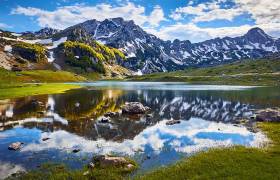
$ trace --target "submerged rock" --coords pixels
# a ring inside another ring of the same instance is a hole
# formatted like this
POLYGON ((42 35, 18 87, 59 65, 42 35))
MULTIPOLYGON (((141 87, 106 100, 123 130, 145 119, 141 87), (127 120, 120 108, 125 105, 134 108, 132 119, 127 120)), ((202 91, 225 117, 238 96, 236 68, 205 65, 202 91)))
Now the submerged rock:
POLYGON ((169 120, 171 121, 167 121, 166 124, 166 125, 170 125, 179 124, 182 122, 179 120, 169 120))
POLYGON ((9 150, 13 150, 16 151, 21 149, 22 148, 22 144, 24 143, 20 142, 15 142, 11 144, 10 144, 8 148, 9 150))
POLYGON ((75 149, 71 152, 76 153, 80 152, 80 149, 75 149))
POLYGON ((273 109, 271 108, 266 108, 268 109, 258 110, 256 113, 256 121, 267 122, 280 122, 280 109, 278 108, 273 109))
POLYGON ((145 106, 139 102, 129 102, 125 104, 122 108, 122 113, 125 114, 143 114, 150 110, 150 108, 146 106, 145 106))
POLYGON ((134 165, 126 159, 123 157, 112 156, 104 155, 101 155, 97 156, 93 158, 93 162, 94 164, 98 164, 99 166, 103 168, 110 167, 121 167, 119 166, 129 168, 131 169, 134 168, 134 165))

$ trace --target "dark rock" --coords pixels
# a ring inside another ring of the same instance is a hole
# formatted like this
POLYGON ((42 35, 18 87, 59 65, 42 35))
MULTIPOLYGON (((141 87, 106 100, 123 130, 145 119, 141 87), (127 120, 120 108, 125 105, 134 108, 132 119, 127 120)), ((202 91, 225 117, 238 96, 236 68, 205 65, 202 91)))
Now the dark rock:
POLYGON ((75 149, 71 152, 76 153, 80 152, 80 149, 75 149))
POLYGON ((179 124, 182 122, 179 120, 169 120, 171 121, 167 121, 166 124, 166 125, 170 125, 179 124))
POLYGON ((111 120, 107 117, 103 117, 98 121, 101 123, 109 123, 110 121, 111 120))
POLYGON ((258 110, 256 113, 256 121, 265 122, 280 122, 280 109, 278 108, 273 109, 269 108, 261 110, 258 110))
POLYGON ((46 137, 48 138, 43 138, 42 141, 46 141, 50 139, 51 138, 46 137))
POLYGON ((22 144, 24 143, 20 142, 15 142, 11 144, 10 144, 8 148, 9 150, 13 150, 16 151, 21 149, 22 148, 22 144))
POLYGON ((150 108, 149 107, 145 107, 144 105, 139 102, 128 102, 130 103, 126 103, 122 108, 122 113, 125 114, 143 114, 150 110, 150 108))

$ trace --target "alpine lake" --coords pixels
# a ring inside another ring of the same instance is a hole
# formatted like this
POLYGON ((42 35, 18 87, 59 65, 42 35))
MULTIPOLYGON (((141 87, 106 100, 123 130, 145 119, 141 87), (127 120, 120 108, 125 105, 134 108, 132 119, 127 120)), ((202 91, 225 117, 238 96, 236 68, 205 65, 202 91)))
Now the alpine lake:
POLYGON ((16 171, 34 169, 43 163, 50 162, 63 163, 74 169, 81 168, 87 164, 94 155, 107 154, 129 157, 139 163, 139 168, 135 173, 143 173, 159 167, 169 165, 181 159, 210 148, 240 145, 251 147, 261 147, 267 139, 263 133, 252 128, 253 122, 240 123, 244 119, 250 119, 255 110, 269 107, 280 106, 280 87, 272 87, 234 86, 212 85, 191 85, 184 83, 99 81, 92 83, 79 83, 83 88, 68 91, 62 94, 54 94, 24 97, 20 98, 0 100, 0 176, 5 177, 16 171), (118 113, 109 118, 109 122, 101 122, 107 112, 121 112, 121 107, 127 102, 139 102, 151 108, 149 113, 137 115, 129 115, 118 113), (23 142, 22 148, 18 151, 12 151, 8 149, 9 145, 14 142, 23 142), (179 120, 180 123, 169 125, 165 124, 172 120, 179 120))

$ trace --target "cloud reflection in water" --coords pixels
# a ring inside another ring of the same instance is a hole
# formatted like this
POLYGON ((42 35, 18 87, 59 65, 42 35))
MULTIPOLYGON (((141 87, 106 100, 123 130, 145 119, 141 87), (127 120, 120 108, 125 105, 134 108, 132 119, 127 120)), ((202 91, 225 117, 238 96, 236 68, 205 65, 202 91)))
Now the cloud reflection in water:
POLYGON ((27 144, 22 151, 42 151, 51 148, 64 150, 73 148, 74 147, 79 147, 84 152, 94 153, 99 154, 116 153, 132 155, 139 151, 145 151, 143 152, 151 151, 153 154, 160 153, 162 149, 176 150, 177 152, 188 153, 192 153, 209 148, 222 146, 225 147, 235 145, 243 145, 253 147, 257 147, 262 146, 263 142, 266 141, 266 137, 261 132, 255 133, 250 132, 244 127, 238 127, 231 124, 227 124, 207 121, 199 118, 192 118, 188 121, 181 121, 181 124, 177 124, 172 126, 166 126, 166 120, 161 121, 155 125, 147 128, 132 139, 127 139, 121 142, 107 141, 103 139, 99 139, 95 141, 85 139, 85 138, 66 132, 68 131, 61 130, 53 132, 46 132, 42 133, 42 137, 50 137, 50 141, 27 144))

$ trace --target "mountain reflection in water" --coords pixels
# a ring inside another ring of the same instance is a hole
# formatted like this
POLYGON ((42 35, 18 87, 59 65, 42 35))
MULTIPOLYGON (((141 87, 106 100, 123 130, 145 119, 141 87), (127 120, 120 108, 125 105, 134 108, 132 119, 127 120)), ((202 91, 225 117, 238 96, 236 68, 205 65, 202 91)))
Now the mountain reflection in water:
POLYGON ((80 167, 87 162, 80 157, 95 154, 106 154, 111 153, 131 156, 139 162, 142 170, 171 163, 183 157, 211 147, 238 145, 252 146, 256 147, 260 146, 265 138, 263 134, 250 132, 246 127, 234 125, 235 120, 253 115, 252 109, 265 107, 269 105, 279 105, 279 88, 259 88, 220 86, 195 86, 178 84, 174 83, 170 84, 158 83, 154 85, 140 83, 135 86, 124 84, 117 86, 111 83, 99 82, 101 83, 87 84, 93 87, 70 91, 63 94, 34 96, 0 101, 0 164, 0 174, 6 174, 12 171, 10 167, 34 168, 40 163, 50 160, 66 163, 72 167, 80 167), (98 119, 106 113, 120 111, 121 106, 126 102, 134 102, 134 100, 152 108, 152 117, 143 115, 134 117, 123 115, 112 118, 110 124, 98 123, 98 119), (16 141, 25 142, 24 146, 20 152, 9 152, 7 148, 9 144, 16 141), (181 120, 181 123, 171 126, 166 126, 166 121, 172 119, 181 120), (76 154, 70 153, 75 147, 82 150, 76 154), (45 137, 51 138, 47 141, 41 141, 45 137), (11 163, 18 166, 10 166, 11 163), (147 156, 152 157, 147 160, 147 156))

